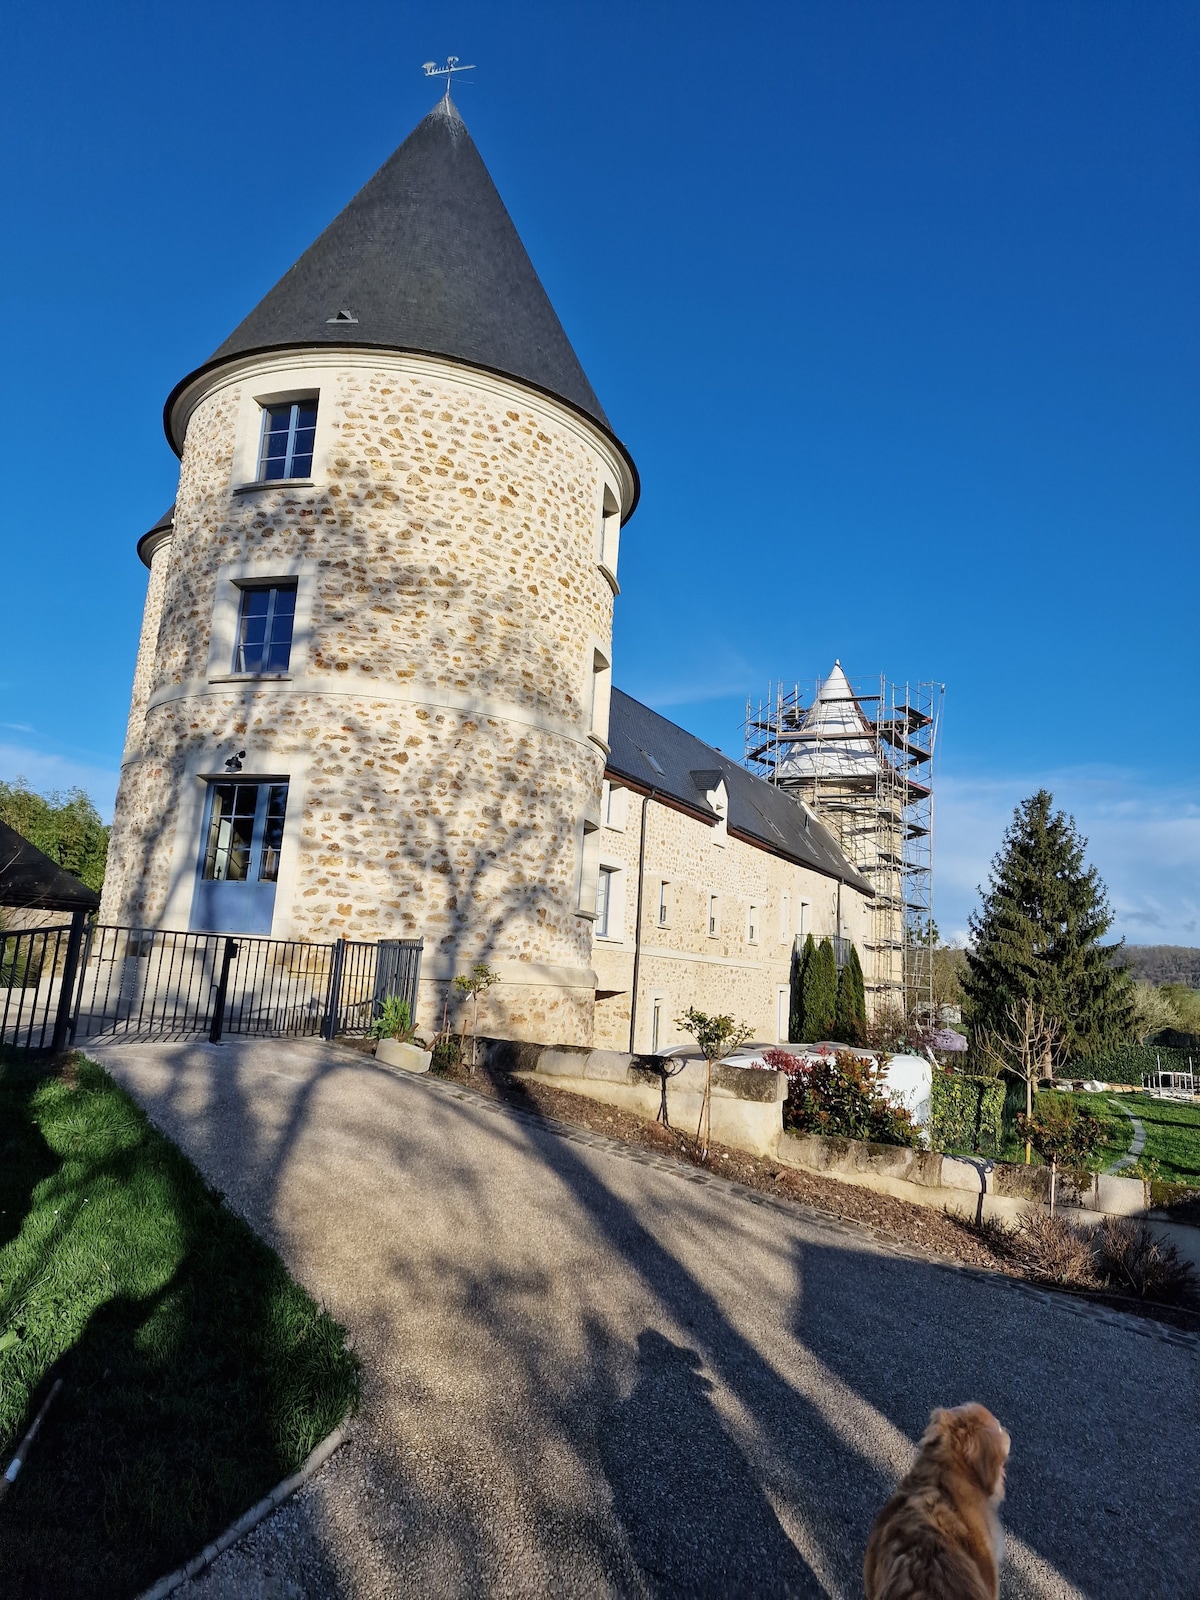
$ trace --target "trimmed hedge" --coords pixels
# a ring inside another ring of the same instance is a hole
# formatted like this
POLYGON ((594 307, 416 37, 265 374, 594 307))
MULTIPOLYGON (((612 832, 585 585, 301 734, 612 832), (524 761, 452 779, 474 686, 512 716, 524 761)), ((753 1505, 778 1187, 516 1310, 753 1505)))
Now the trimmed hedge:
POLYGON ((933 1148, 943 1150, 968 1149, 976 1153, 997 1153, 1001 1146, 1006 1087, 1002 1079, 974 1077, 956 1073, 935 1072, 932 1077, 930 1132, 933 1148))
POLYGON ((1197 1052, 1154 1045, 1130 1044, 1116 1047, 1110 1051, 1090 1057, 1077 1059, 1056 1073, 1058 1079, 1091 1079, 1115 1083, 1140 1084, 1143 1076, 1159 1071, 1188 1071, 1190 1057, 1194 1068, 1200 1068, 1200 1056, 1197 1052))

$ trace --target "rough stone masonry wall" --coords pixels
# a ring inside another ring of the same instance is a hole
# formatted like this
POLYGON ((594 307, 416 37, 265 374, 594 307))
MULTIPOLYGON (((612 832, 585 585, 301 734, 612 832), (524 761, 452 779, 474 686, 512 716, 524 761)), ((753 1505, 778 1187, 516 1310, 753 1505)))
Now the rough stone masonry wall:
MULTIPOLYGON (((494 379, 478 383, 455 367, 396 356, 351 362, 321 380, 320 408, 333 433, 324 483, 234 494, 231 475, 244 379, 215 389, 189 421, 144 737, 131 741, 116 819, 114 880, 106 897, 106 917, 125 922, 187 924, 178 911, 195 869, 199 839, 177 837, 176 815, 199 771, 216 772, 230 748, 246 747, 245 773, 290 776, 288 831, 298 830, 293 891, 280 879, 274 934, 305 938, 425 936, 423 1022, 431 1025, 445 980, 477 958, 499 963, 505 980, 491 995, 489 1016, 516 1037, 591 1041, 590 923, 577 915, 578 823, 597 812, 604 753, 588 736, 593 642, 608 646, 613 592, 595 563, 603 487, 614 478, 611 462, 558 407, 494 379), (208 657, 218 567, 247 562, 265 579, 283 562, 304 558, 316 564, 308 665, 288 682, 207 683, 208 657)), ((257 380, 257 392, 285 384, 257 380)))
MULTIPOLYGON (((838 886, 834 880, 773 855, 660 802, 648 800, 636 1050, 651 1050, 651 996, 662 995, 665 1027, 658 1040, 660 1050, 685 1041, 673 1019, 689 1005, 706 1012, 730 1013, 750 1024, 758 1041, 777 1040, 777 991, 789 985, 794 936, 801 931, 801 901, 809 901, 803 915, 803 931, 820 937, 837 933, 838 886), (718 895, 719 932, 708 935, 708 895, 718 895), (659 886, 667 880, 668 924, 658 924, 659 886), (757 941, 749 939, 749 910, 757 906, 757 941)), ((623 825, 601 829, 600 863, 618 868, 621 876, 609 921, 610 938, 594 940, 593 957, 599 988, 611 992, 597 1001, 595 1043, 607 1049, 628 1049, 635 934, 641 797, 630 793, 627 806, 615 810, 623 825)), ((844 885, 841 892, 842 927, 862 951, 868 930, 869 900, 859 892, 844 885)))

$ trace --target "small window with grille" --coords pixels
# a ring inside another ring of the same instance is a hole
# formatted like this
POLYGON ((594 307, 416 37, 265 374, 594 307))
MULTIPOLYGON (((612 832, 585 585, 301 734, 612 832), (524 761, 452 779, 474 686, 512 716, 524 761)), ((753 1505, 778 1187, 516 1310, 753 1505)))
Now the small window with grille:
POLYGON ((317 399, 311 398, 263 406, 263 430, 258 479, 262 482, 293 479, 305 479, 311 476, 317 413, 317 399))
POLYGON ((290 661, 296 602, 297 585, 293 582, 243 588, 239 613, 237 640, 233 670, 238 673, 264 674, 288 672, 290 661))

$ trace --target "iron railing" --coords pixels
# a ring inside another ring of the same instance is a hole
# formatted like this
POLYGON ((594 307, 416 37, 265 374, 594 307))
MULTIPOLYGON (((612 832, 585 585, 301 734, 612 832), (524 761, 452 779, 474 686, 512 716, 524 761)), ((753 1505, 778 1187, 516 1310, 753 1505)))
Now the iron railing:
POLYGON ((375 944, 344 941, 326 944, 248 936, 181 932, 97 925, 91 930, 78 975, 71 1033, 72 1041, 106 1037, 168 1039, 207 1034, 214 1043, 226 1033, 267 1036, 366 1033, 389 993, 408 1000, 415 1016, 420 966, 421 940, 385 941, 375 944))
MULTIPOLYGON (((69 1022, 73 967, 68 975, 73 930, 70 925, 0 933, 0 1042, 17 1048, 37 1050, 53 1047, 56 1035, 64 1036, 69 1022)), ((66 1039, 60 1036, 59 1048, 66 1039)))

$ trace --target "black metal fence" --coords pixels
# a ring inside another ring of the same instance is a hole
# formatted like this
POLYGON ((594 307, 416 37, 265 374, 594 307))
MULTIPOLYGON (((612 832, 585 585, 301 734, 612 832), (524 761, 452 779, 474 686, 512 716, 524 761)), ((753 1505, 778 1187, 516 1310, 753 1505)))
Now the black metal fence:
POLYGON ((68 971, 73 971, 72 946, 77 957, 80 930, 68 925, 11 932, 0 934, 0 1042, 23 1049, 63 1048, 69 1028, 71 991, 68 971))
POLYGON ((81 921, 73 926, 5 935, 0 946, 0 1040, 27 1049, 64 1048, 67 1043, 110 1037, 163 1040, 206 1034, 214 1043, 224 1035, 324 1035, 368 1032, 387 995, 399 995, 416 1011, 422 940, 316 944, 303 941, 93 925, 84 941, 81 921))

